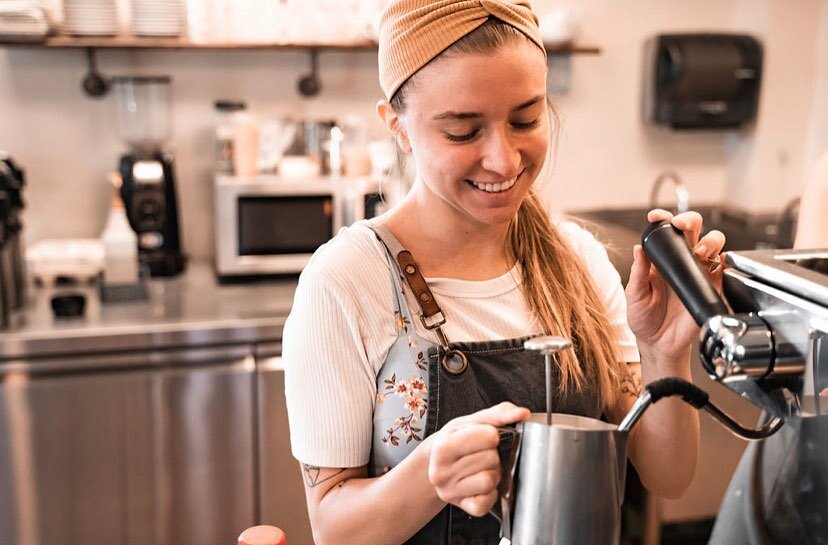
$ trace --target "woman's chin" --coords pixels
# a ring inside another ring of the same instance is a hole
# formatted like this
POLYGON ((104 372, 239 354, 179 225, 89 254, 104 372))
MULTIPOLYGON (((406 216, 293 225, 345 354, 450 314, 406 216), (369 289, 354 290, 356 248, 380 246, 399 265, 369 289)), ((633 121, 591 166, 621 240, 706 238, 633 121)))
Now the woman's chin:
POLYGON ((473 198, 466 208, 467 213, 473 217, 479 222, 488 225, 495 225, 511 222, 516 215, 524 199, 527 198, 527 190, 523 188, 512 188, 508 195, 493 195, 494 199, 484 197, 482 203, 480 198, 473 198))
POLYGON ((519 203, 518 205, 499 207, 495 209, 478 210, 467 210, 467 212, 476 222, 486 226, 497 226, 508 225, 515 217, 519 209, 519 203))

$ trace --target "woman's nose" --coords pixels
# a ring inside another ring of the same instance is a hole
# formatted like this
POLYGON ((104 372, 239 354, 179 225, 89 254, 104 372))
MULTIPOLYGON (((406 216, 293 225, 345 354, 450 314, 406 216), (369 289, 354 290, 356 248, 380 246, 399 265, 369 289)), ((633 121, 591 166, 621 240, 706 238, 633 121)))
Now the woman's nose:
POLYGON ((496 173, 505 177, 514 175, 520 166, 521 158, 520 152, 506 131, 501 130, 491 134, 484 147, 481 165, 485 170, 496 173))

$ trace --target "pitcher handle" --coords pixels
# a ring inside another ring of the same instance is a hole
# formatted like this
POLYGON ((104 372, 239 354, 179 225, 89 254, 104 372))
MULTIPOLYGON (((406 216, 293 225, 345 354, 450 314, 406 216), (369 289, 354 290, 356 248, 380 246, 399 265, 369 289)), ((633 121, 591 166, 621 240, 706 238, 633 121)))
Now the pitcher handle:
POLYGON ((512 521, 511 504, 514 494, 514 482, 521 445, 521 438, 523 431, 523 421, 516 423, 514 427, 508 426, 498 428, 501 437, 511 435, 512 439, 511 447, 505 473, 498 488, 499 496, 499 500, 501 507, 501 517, 494 510, 494 508, 489 510, 489 514, 493 516, 501 525, 501 540, 500 545, 509 545, 511 542, 511 525, 512 521))

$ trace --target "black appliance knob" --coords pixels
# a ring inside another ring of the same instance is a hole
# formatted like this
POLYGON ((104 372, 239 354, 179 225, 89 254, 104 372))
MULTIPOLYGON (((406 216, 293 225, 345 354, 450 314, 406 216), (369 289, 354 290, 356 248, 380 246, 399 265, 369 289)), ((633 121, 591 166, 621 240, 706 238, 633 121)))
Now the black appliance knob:
POLYGON ((79 293, 68 293, 53 296, 50 301, 55 317, 60 318, 80 317, 84 315, 86 299, 84 295, 79 293))
POLYGON ((151 201, 147 200, 140 203, 138 208, 139 214, 145 218, 153 217, 159 212, 160 208, 159 203, 155 201, 151 201))

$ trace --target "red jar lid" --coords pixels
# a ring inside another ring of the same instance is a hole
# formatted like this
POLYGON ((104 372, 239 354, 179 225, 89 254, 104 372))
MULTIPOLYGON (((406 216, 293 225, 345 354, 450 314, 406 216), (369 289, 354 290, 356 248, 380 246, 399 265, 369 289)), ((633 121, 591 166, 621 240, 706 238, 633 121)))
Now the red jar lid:
POLYGON ((265 525, 261 525, 246 529, 239 537, 238 541, 238 545, 287 545, 285 533, 277 527, 265 525))

